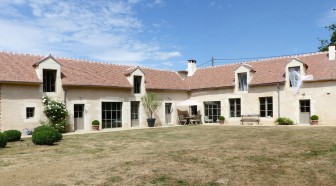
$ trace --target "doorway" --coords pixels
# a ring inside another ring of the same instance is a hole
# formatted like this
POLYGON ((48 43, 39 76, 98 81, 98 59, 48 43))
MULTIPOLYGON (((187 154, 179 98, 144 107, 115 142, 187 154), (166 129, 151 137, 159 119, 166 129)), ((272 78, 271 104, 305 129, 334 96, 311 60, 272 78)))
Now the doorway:
POLYGON ((139 108, 140 102, 138 101, 131 101, 131 127, 138 127, 140 126, 139 117, 139 108))
POLYGON ((84 106, 85 108, 84 104, 74 104, 74 128, 75 132, 77 130, 84 130, 84 106))
POLYGON ((172 118, 171 119, 172 115, 171 117, 172 107, 172 103, 165 103, 165 123, 166 125, 171 124, 172 118))
POLYGON ((309 124, 310 120, 310 112, 311 108, 310 110, 311 105, 310 104, 310 100, 300 100, 300 124, 309 124))

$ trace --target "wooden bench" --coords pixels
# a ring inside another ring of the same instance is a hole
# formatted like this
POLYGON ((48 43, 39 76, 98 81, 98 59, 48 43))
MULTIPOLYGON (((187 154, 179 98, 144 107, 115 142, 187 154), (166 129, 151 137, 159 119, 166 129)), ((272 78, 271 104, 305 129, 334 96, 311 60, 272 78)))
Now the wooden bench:
POLYGON ((241 119, 240 122, 241 120, 241 125, 245 124, 243 123, 246 122, 257 122, 258 126, 260 122, 259 115, 255 114, 251 114, 253 115, 241 115, 241 119))

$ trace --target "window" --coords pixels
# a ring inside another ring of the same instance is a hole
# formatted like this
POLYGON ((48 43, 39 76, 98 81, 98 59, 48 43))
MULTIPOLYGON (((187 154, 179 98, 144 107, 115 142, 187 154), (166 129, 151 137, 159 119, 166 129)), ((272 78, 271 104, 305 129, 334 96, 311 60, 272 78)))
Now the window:
POLYGON ((247 73, 238 73, 238 79, 239 91, 246 91, 248 90, 247 81, 247 73))
POLYGON ((310 100, 300 100, 300 111, 303 112, 309 112, 310 114, 310 100))
POLYGON ((205 120, 206 123, 213 123, 217 122, 219 115, 220 117, 221 110, 220 101, 215 101, 211 102, 204 102, 205 116, 204 120, 205 120))
POLYGON ((122 102, 102 102, 102 128, 117 128, 122 127, 122 102))
POLYGON ((236 98, 238 99, 229 99, 230 109, 230 117, 241 117, 241 102, 240 98, 236 98))
POLYGON ((35 112, 35 108, 33 107, 26 107, 26 119, 34 118, 35 112))
POLYGON ((140 93, 141 93, 141 83, 142 77, 140 76, 134 76, 134 79, 133 84, 134 82, 133 90, 135 94, 140 93))
POLYGON ((84 104, 74 104, 74 118, 83 118, 84 108, 84 104))
POLYGON ((190 106, 191 115, 197 115, 197 105, 193 105, 195 106, 190 106))
POLYGON ((43 70, 43 92, 55 92, 56 75, 57 70, 43 70))
POLYGON ((260 117, 273 117, 273 98, 271 97, 261 97, 260 99, 259 97, 260 107, 260 117))
POLYGON ((299 83, 300 75, 300 67, 298 66, 296 67, 291 67, 287 68, 289 69, 289 79, 290 87, 297 87, 299 83))

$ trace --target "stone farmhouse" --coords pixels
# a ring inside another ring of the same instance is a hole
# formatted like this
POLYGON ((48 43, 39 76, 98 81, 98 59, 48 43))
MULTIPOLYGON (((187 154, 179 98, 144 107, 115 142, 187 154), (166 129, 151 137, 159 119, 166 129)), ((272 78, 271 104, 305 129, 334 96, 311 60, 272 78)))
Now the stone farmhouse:
POLYGON ((146 120, 148 116, 141 102, 141 97, 150 92, 158 93, 162 100, 162 104, 155 114, 156 126, 177 125, 179 103, 189 99, 200 103, 190 108, 192 113, 201 114, 203 123, 217 123, 219 115, 225 116, 227 124, 240 125, 241 115, 252 114, 260 114, 260 125, 274 125, 274 120, 280 117, 287 117, 292 119, 294 123, 300 125, 309 124, 309 117, 314 114, 320 116, 319 125, 336 125, 336 113, 332 106, 336 104, 336 71, 335 46, 330 46, 328 52, 321 52, 235 63, 211 67, 197 68, 195 60, 188 60, 188 71, 171 71, 130 66, 93 62, 82 60, 62 58, 51 56, 38 56, 26 54, 16 54, 5 52, 0 52, 0 130, 16 129, 21 131, 25 128, 32 129, 47 119, 44 115, 41 97, 46 95, 50 97, 64 101, 70 114, 71 130, 91 130, 91 122, 96 119, 100 121, 100 128, 118 128, 147 127, 146 120))

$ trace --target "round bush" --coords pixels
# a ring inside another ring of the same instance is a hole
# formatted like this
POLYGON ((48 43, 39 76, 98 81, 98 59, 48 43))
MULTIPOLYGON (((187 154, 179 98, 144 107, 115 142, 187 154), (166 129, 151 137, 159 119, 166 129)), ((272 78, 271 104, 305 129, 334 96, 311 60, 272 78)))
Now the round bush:
POLYGON ((51 145, 55 142, 59 141, 62 139, 63 135, 60 133, 54 128, 50 126, 40 126, 36 128, 35 129, 32 136, 32 140, 34 144, 41 145, 51 145))
POLYGON ((58 132, 58 130, 52 127, 47 125, 42 125, 44 126, 40 126, 36 128, 35 128, 33 133, 36 132, 38 132, 44 130, 49 130, 55 132, 55 137, 57 141, 58 141, 62 140, 63 136, 62 134, 58 132))
POLYGON ((56 142, 55 132, 54 132, 50 130, 40 130, 42 131, 35 132, 33 133, 32 138, 33 143, 37 145, 51 145, 55 142, 56 142))
POLYGON ((96 126, 100 124, 101 123, 97 120, 93 120, 92 123, 92 125, 96 126))
POLYGON ((6 147, 8 140, 7 136, 4 134, 0 132, 0 148, 2 148, 6 147))
POLYGON ((318 120, 320 118, 316 115, 312 115, 310 119, 313 120, 318 120))
POLYGON ((5 134, 7 136, 8 140, 8 142, 10 142, 19 141, 21 138, 21 132, 17 130, 7 130, 9 131, 4 131, 3 134, 5 134))

